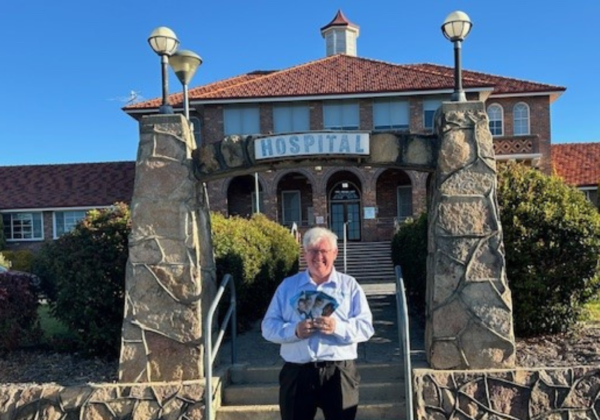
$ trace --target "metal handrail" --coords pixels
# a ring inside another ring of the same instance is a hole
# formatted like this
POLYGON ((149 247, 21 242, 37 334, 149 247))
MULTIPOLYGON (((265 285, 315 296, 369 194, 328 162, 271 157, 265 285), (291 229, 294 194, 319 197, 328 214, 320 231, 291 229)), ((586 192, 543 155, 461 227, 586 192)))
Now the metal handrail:
POLYGON ((226 274, 223 279, 216 294, 215 298, 209 309, 204 327, 204 360, 206 384, 205 387, 205 414, 204 418, 207 420, 213 420, 212 413, 212 403, 213 399, 212 386, 212 367, 225 333, 227 322, 231 320, 231 361, 232 365, 237 363, 236 328, 237 323, 236 312, 236 293, 233 278, 230 274, 226 274), (224 318, 222 323, 219 327, 219 333, 213 348, 212 339, 212 328, 213 317, 224 293, 225 289, 229 284, 230 290, 230 305, 224 318))
POLYGON ((406 420, 413 420, 412 376, 409 324, 408 310, 401 266, 395 266, 396 284, 396 296, 399 338, 401 343, 401 349, 404 354, 403 361, 404 359, 405 396, 406 420))

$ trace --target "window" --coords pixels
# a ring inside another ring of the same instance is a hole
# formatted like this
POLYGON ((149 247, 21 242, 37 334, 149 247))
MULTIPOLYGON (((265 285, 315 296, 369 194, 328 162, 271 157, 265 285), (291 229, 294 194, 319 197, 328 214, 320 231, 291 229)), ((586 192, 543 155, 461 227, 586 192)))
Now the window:
POLYGON ((588 189, 582 189, 582 191, 585 195, 588 200, 594 204, 594 206, 600 209, 600 205, 598 189, 590 188, 588 189))
POLYGON ((433 130, 434 126, 434 117, 437 110, 442 104, 442 99, 429 99, 423 101, 423 126, 425 130, 433 130))
POLYGON ((10 241, 13 240, 43 240, 43 230, 42 213, 6 213, 2 215, 3 219, 5 238, 10 241))
POLYGON ((488 107, 487 112, 489 120, 489 128, 492 136, 503 136, 503 108, 498 104, 493 104, 488 107))
POLYGON ((412 217, 413 213, 412 206, 412 187, 409 185, 406 185, 397 187, 397 217, 398 221, 402 221, 409 217, 412 217))
POLYGON ((275 133, 297 132, 307 131, 310 129, 309 116, 309 107, 306 105, 277 105, 273 107, 274 130, 275 133))
POLYGON ((233 107, 226 107, 224 110, 224 135, 230 135, 234 134, 243 135, 255 134, 260 133, 259 114, 259 107, 250 106, 242 107, 235 106, 233 107))
POLYGON ((191 116, 190 121, 192 124, 193 133, 195 141, 196 147, 200 146, 202 142, 201 131, 202 133, 201 126, 201 120, 197 117, 192 117, 191 116))
POLYGON ((530 134, 529 121, 529 108, 527 104, 523 103, 519 103, 514 106, 513 111, 513 131, 514 135, 526 135, 530 134))
POLYGON ((337 101, 332 101, 330 102, 325 102, 323 106, 323 114, 324 128, 334 130, 355 130, 359 128, 359 107, 357 102, 337 101))
POLYGON ((374 130, 408 130, 409 126, 409 106, 408 101, 404 101, 390 98, 388 99, 378 99, 373 104, 373 114, 374 130))
POLYGON ((282 191, 282 224, 286 225, 290 225, 295 221, 299 226, 301 223, 301 198, 300 191, 282 191))
POLYGON ((82 211, 62 211, 54 212, 54 238, 57 238, 70 231, 74 228, 76 224, 86 216, 86 211, 80 210, 82 211))

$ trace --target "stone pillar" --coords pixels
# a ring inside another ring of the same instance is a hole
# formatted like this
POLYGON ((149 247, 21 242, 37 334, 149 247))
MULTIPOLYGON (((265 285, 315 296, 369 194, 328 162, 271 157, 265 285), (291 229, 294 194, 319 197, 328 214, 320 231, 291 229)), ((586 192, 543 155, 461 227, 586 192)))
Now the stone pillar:
POLYGON ((512 321, 512 303, 506 275, 502 233, 496 196, 497 179, 492 139, 483 102, 446 102, 436 116, 436 129, 439 139, 437 166, 433 182, 433 194, 429 217, 429 253, 427 261, 427 303, 426 350, 429 363, 433 369, 480 369, 513 367, 515 360, 515 345, 512 321))
POLYGON ((204 188, 199 188, 192 174, 191 153, 195 142, 186 120, 180 114, 143 117, 140 127, 140 136, 133 197, 131 205, 132 229, 129 241, 129 256, 126 275, 125 305, 119 373, 119 382, 148 382, 194 380, 204 377, 203 364, 201 297, 204 291, 203 285, 214 281, 214 265, 210 251, 210 224, 204 188))

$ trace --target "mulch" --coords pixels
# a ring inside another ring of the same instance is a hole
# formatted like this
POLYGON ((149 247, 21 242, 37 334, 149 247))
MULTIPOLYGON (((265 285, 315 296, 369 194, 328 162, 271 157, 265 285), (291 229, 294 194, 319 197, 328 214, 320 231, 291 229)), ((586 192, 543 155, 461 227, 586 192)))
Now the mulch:
MULTIPOLYGON (((116 383, 118 379, 118 360, 88 359, 76 354, 50 352, 46 350, 34 349, 26 349, 9 352, 0 356, 0 384, 33 384, 54 383, 64 386, 70 386, 91 383, 116 383)), ((517 366, 524 367, 556 367, 600 365, 600 326, 595 325, 577 329, 572 332, 517 340, 517 366)))

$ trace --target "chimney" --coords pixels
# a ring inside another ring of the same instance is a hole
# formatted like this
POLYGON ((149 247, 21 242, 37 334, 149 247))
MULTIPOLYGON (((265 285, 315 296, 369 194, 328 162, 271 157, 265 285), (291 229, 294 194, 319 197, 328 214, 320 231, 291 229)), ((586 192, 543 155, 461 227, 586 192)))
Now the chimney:
POLYGON ((357 56, 357 51, 356 40, 359 35, 359 26, 352 23, 345 17, 341 10, 338 10, 337 14, 331 22, 325 26, 321 28, 321 33, 326 42, 326 55, 330 56, 338 54, 346 54, 352 56, 357 56))

